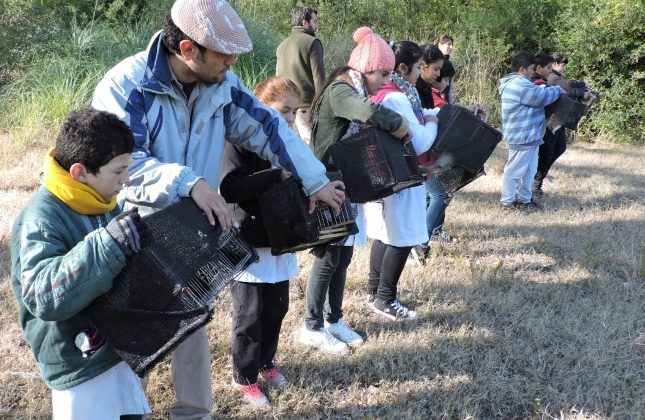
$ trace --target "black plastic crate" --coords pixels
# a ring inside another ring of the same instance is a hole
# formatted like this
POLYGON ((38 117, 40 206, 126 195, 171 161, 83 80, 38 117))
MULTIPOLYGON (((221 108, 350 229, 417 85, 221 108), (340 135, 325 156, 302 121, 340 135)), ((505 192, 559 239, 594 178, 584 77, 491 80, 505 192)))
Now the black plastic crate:
POLYGON ((130 258, 128 264, 114 280, 112 289, 94 300, 86 312, 103 336, 138 375, 142 376, 151 369, 193 332, 211 320, 213 303, 225 287, 250 264, 258 259, 254 248, 240 239, 236 230, 223 231, 217 226, 212 226, 191 198, 144 217, 154 236, 152 244, 130 258))
POLYGON ((582 117, 586 115, 594 102, 593 98, 585 103, 577 99, 569 97, 565 95, 561 95, 559 99, 545 107, 545 113, 547 120, 547 126, 553 133, 562 127, 574 130, 576 129, 582 117))
MULTIPOLYGON (((318 203, 313 213, 309 214, 309 197, 306 196, 300 183, 295 178, 289 178, 259 196, 259 202, 264 226, 268 236, 271 249, 273 255, 279 255, 285 253, 298 251, 339 240, 358 231, 355 221, 356 216, 348 200, 342 203, 340 215, 334 214, 333 209, 325 203, 318 203)), ((329 179, 340 179, 339 175, 335 176, 328 174, 329 179)))
POLYGON ((417 156, 411 148, 392 136, 388 133, 371 126, 330 146, 330 150, 335 166, 341 171, 346 188, 346 193, 352 203, 363 203, 386 197, 404 189, 422 184, 424 177, 420 174, 417 156))
POLYGON ((439 120, 437 137, 431 149, 435 151, 438 159, 448 157, 452 167, 460 167, 473 174, 478 173, 490 156, 502 138, 502 133, 493 127, 480 120, 470 111, 463 107, 447 104, 442 107, 437 116, 439 120))

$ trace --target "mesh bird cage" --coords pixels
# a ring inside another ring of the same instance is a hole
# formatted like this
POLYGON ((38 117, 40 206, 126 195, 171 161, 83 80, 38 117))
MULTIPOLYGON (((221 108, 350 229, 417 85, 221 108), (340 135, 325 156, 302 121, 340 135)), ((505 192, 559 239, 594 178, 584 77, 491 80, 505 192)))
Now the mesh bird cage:
POLYGON ((386 197, 404 189, 422 184, 424 178, 419 172, 419 166, 417 155, 406 145, 386 132, 370 126, 362 131, 347 137, 330 146, 330 150, 335 166, 341 171, 346 188, 347 197, 354 203, 363 203, 386 197))
MULTIPOLYGON (((358 230, 355 221, 356 214, 348 200, 342 204, 340 214, 336 215, 331 207, 324 203, 318 203, 313 213, 309 214, 309 199, 305 194, 300 183, 293 178, 289 178, 259 196, 259 202, 264 226, 268 236, 272 254, 277 255, 289 252, 299 251, 319 245, 336 241, 349 235, 356 234, 358 230)), ((335 178, 329 174, 330 179, 335 178)))
POLYGON ((472 174, 477 174, 502 138, 502 133, 479 119, 470 111, 465 108, 455 105, 447 104, 442 107, 437 116, 439 120, 437 137, 432 147, 438 158, 449 157, 452 167, 460 167, 472 174))
POLYGON ((218 226, 211 226, 202 212, 190 198, 145 217, 145 221, 155 235, 152 244, 131 258, 128 264, 114 280, 112 289, 98 298, 88 307, 87 312, 95 325, 122 358, 140 376, 144 375, 193 332, 211 321, 214 303, 220 293, 237 275, 258 258, 255 249, 239 238, 238 232, 232 229, 225 232, 218 226))
POLYGON ((594 102, 593 96, 590 100, 583 102, 577 99, 569 97, 565 95, 561 95, 559 99, 545 107, 545 114, 547 118, 547 126, 553 133, 562 127, 574 130, 576 129, 582 117, 586 115, 594 102))
POLYGON ((446 192, 451 194, 461 189, 481 176, 485 175, 485 171, 482 167, 478 172, 474 174, 460 167, 454 167, 448 170, 435 173, 436 180, 442 185, 446 192))

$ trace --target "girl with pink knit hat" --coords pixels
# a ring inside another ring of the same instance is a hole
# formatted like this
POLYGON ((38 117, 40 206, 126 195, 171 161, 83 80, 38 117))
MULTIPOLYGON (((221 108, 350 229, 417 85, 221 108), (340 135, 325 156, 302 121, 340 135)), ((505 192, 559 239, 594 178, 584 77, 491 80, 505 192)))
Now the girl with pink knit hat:
MULTIPOLYGON (((428 242, 428 232, 425 218, 426 208, 424 186, 416 186, 401 191, 377 201, 365 204, 365 212, 367 223, 367 234, 373 241, 370 256, 370 267, 368 287, 368 300, 376 313, 394 320, 407 320, 416 318, 416 313, 398 299, 397 286, 408 256, 415 245, 428 242)), ((408 41, 393 43, 392 47, 396 60, 394 70, 387 85, 376 95, 372 96, 372 100, 398 112, 406 118, 413 135, 411 145, 416 154, 420 155, 428 151, 436 138, 438 127, 437 111, 423 108, 415 85, 421 72, 422 50, 416 43, 408 41)))
MULTIPOLYGON (((343 137, 353 134, 370 125, 390 133, 397 138, 409 138, 408 121, 397 113, 370 101, 368 95, 377 93, 387 82, 395 63, 394 54, 385 41, 368 27, 361 27, 352 35, 357 44, 352 52, 347 66, 335 69, 329 75, 321 92, 312 103, 312 132, 310 146, 329 172, 337 170, 330 156, 329 147, 343 137)), ((364 245, 366 240, 362 206, 353 205, 357 214, 356 219, 360 233, 349 237, 343 242, 318 248, 307 284, 304 326, 297 333, 297 338, 301 343, 318 347, 324 351, 341 354, 349 352, 348 346, 356 347, 363 343, 362 337, 350 328, 343 319, 342 306, 347 268, 351 261, 354 244, 364 245)))

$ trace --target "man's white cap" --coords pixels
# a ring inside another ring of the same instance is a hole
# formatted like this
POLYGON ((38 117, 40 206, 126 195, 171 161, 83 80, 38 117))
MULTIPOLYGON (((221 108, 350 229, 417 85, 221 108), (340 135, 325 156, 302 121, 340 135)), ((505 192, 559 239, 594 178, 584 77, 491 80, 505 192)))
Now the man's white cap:
POLYGON ((171 10, 171 17, 176 26, 194 41, 207 48, 223 54, 238 55, 252 50, 252 43, 241 19, 231 6, 225 0, 177 0, 171 10))

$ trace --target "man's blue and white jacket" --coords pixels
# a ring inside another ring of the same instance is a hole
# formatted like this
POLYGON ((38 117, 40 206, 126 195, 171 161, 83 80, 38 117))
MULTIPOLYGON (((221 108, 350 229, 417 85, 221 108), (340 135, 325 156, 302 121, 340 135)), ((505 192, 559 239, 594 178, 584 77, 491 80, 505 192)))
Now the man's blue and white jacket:
POLYGON ((502 101, 502 126, 504 138, 509 145, 509 149, 521 149, 542 144, 546 126, 544 107, 549 104, 556 101, 560 96, 561 89, 556 86, 552 87, 540 86, 535 85, 526 78, 517 73, 512 73, 500 79, 498 88, 502 101))
POLYGON ((125 199, 131 203, 158 208, 163 208, 189 195, 192 187, 202 177, 214 188, 219 187, 221 162, 225 139, 236 145, 253 151, 276 166, 287 170, 301 180, 306 191, 311 195, 329 183, 324 167, 314 156, 308 147, 276 112, 259 102, 232 72, 228 71, 222 82, 215 84, 202 83, 195 87, 199 92, 190 112, 186 99, 177 93, 172 85, 173 77, 159 31, 153 37, 146 51, 125 59, 108 72, 98 85, 94 93, 92 107, 116 114, 128 124, 133 132, 136 144, 132 163, 129 169, 131 181, 124 189, 125 199))

